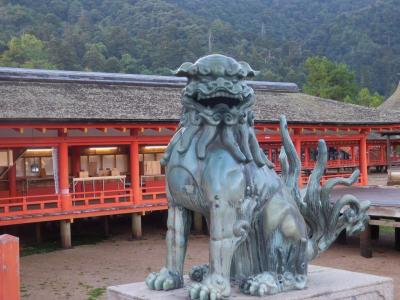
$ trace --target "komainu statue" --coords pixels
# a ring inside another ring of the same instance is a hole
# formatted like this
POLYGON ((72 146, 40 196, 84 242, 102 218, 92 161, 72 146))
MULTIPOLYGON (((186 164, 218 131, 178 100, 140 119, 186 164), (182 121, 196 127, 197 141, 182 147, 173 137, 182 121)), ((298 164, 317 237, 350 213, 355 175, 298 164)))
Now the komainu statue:
POLYGON ((207 221, 210 233, 209 264, 193 267, 190 276, 193 282, 189 289, 190 299, 211 300, 230 298, 231 285, 238 285, 242 293, 257 296, 272 294, 294 289, 302 289, 306 286, 308 262, 327 249, 343 229, 351 234, 360 232, 369 218, 366 213, 370 203, 359 203, 352 195, 346 195, 335 202, 330 201, 330 192, 335 185, 351 185, 358 179, 359 171, 355 171, 349 179, 337 178, 328 180, 324 185, 320 185, 327 161, 327 148, 323 140, 319 141, 317 165, 310 176, 308 186, 300 191, 298 184, 301 166, 300 161, 290 137, 285 117, 280 117, 280 131, 283 144, 280 155, 282 172, 279 176, 274 170, 274 165, 264 154, 256 138, 252 108, 256 98, 252 89, 244 80, 257 74, 246 62, 238 62, 232 58, 216 54, 200 58, 196 63, 185 63, 176 71, 176 75, 188 77, 188 82, 182 93, 183 114, 177 131, 166 150, 162 163, 167 166, 166 178, 169 203, 166 240, 167 248, 166 265, 157 273, 150 273, 146 279, 146 283, 150 289, 167 290, 183 287, 183 268, 191 222, 191 211, 201 213, 207 221))

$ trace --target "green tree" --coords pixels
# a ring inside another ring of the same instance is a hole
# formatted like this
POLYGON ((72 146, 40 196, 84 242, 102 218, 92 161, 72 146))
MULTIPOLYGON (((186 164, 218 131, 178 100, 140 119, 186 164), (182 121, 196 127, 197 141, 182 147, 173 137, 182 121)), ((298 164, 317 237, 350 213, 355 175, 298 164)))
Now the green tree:
POLYGON ((376 107, 380 105, 383 102, 384 98, 376 92, 373 94, 371 94, 368 88, 362 88, 358 93, 355 102, 360 105, 372 107, 376 107))
POLYGON ((44 47, 44 43, 33 35, 29 34, 24 34, 19 37, 15 37, 11 39, 8 43, 7 47, 8 49, 4 51, 0 58, 0 64, 3 66, 19 67, 30 68, 43 68, 52 69, 56 67, 49 62, 47 52, 44 47))
POLYGON ((83 7, 81 1, 75 0, 74 0, 69 4, 68 13, 68 17, 69 21, 74 22, 76 22, 82 14, 83 12, 83 7))
POLYGON ((119 60, 115 57, 110 57, 110 59, 109 57, 105 63, 104 70, 106 72, 108 72, 117 73, 121 71, 121 66, 119 60))
MULTIPOLYGON (((112 57, 117 57, 121 66, 121 72, 154 74, 158 72, 164 72, 164 68, 176 68, 184 61, 193 61, 209 52, 209 43, 213 52, 229 55, 248 62, 253 68, 262 71, 258 79, 293 81, 302 86, 306 81, 305 59, 321 53, 334 61, 346 63, 356 75, 356 81, 359 86, 368 88, 372 97, 375 90, 389 97, 393 84, 398 82, 397 74, 400 69, 400 7, 397 0, 380 1, 378 6, 376 0, 342 0, 332 1, 310 0, 277 1, 273 0, 249 0, 231 5, 232 0, 213 0, 204 5, 204 1, 156 0, 0 0, 0 53, 2 65, 46 67, 33 59, 24 65, 9 58, 5 64, 3 55, 8 49, 8 42, 22 33, 30 33, 42 41, 44 53, 49 57, 48 61, 57 68, 69 70, 82 70, 87 69, 104 71, 107 63, 116 68, 115 60, 107 61, 112 57), (102 42, 107 48, 106 53, 86 46, 102 42), (129 63, 122 62, 122 57, 129 54, 133 60, 129 63), (88 67, 89 57, 92 62, 88 67)), ((356 102, 358 88, 347 95, 336 81, 342 77, 342 70, 338 70, 336 78, 332 76, 328 87, 321 85, 319 89, 309 84, 310 91, 321 96, 356 102)))
POLYGON ((97 44, 93 44, 87 45, 87 50, 84 56, 84 61, 85 69, 89 70, 90 71, 100 71, 104 70, 106 63, 105 52, 106 54, 106 48, 104 44, 100 43, 95 43, 97 44))
POLYGON ((343 101, 348 97, 352 98, 356 95, 357 89, 357 85, 355 81, 355 74, 350 70, 346 64, 338 64, 331 61, 325 57, 315 56, 317 57, 309 57, 305 63, 305 67, 307 75, 306 82, 303 87, 305 93, 325 98, 343 101))

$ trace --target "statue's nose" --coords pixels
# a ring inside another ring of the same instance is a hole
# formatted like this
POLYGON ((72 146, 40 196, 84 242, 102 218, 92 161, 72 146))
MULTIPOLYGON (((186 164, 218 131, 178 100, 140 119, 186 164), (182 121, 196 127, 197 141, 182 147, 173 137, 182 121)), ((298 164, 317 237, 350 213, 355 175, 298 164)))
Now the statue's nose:
POLYGON ((221 77, 218 77, 216 81, 218 86, 224 86, 224 84, 225 80, 221 77))
POLYGON ((218 87, 232 87, 233 83, 229 81, 224 79, 223 77, 218 77, 216 81, 218 87))

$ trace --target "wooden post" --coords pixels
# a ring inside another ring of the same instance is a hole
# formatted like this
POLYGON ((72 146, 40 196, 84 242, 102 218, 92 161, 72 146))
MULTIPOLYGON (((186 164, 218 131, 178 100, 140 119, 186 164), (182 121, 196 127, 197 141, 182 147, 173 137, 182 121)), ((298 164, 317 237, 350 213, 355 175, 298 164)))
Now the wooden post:
POLYGON ((400 228, 397 228, 396 226, 395 231, 395 249, 400 251, 400 228))
POLYGON ((42 232, 41 223, 39 222, 37 223, 35 223, 35 229, 36 241, 38 244, 42 243, 42 232))
POLYGON ((109 237, 110 236, 109 221, 109 216, 105 216, 104 219, 104 233, 105 237, 109 237))
POLYGON ((360 255, 366 258, 371 258, 372 256, 372 250, 371 233, 371 229, 370 225, 368 225, 364 228, 366 229, 360 234, 360 255))
POLYGON ((275 164, 277 163, 273 161, 272 154, 272 150, 270 146, 268 148, 268 158, 270 161, 275 163, 275 164))
POLYGON ((338 234, 337 242, 340 244, 347 244, 347 233, 345 228, 344 231, 343 229, 339 235, 338 234))
POLYGON ((305 153, 304 166, 309 167, 309 148, 307 145, 305 148, 305 153))
POLYGON ((6 235, 0 235, 0 300, 20 300, 20 277, 19 254, 19 239, 13 236, 5 234, 6 235))
POLYGON ((380 145, 380 159, 381 163, 384 162, 386 153, 386 149, 385 149, 384 145, 380 145))
POLYGON ((10 197, 16 197, 17 195, 17 191, 16 172, 16 166, 14 162, 13 164, 8 171, 8 177, 9 193, 10 197))
MULTIPOLYGON (((301 133, 300 129, 295 129, 294 132, 294 145, 297 153, 299 157, 300 163, 301 161, 301 156, 302 158, 301 151, 301 139, 300 135, 301 133)), ((301 171, 300 170, 299 182, 298 183, 300 189, 303 185, 301 173, 301 171)))
POLYGON ((137 141, 135 141, 131 143, 130 148, 130 164, 131 182, 131 186, 133 193, 133 200, 136 204, 137 203, 141 201, 141 189, 139 169, 139 146, 137 141))
POLYGON ((132 238, 134 239, 138 239, 142 238, 142 228, 141 215, 137 213, 133 213, 131 216, 132 220, 132 238))
POLYGON ((203 232, 203 217, 200 213, 196 212, 193 213, 194 225, 194 230, 196 234, 202 234, 203 232))
POLYGON ((71 205, 71 200, 69 192, 69 183, 68 160, 68 144, 64 142, 63 142, 59 144, 59 184, 61 197, 62 205, 63 210, 67 210, 70 209, 71 205))
POLYGON ((360 170, 362 178, 362 180, 361 184, 364 185, 368 185, 368 171, 367 152, 367 135, 364 133, 360 140, 359 145, 359 154, 360 166, 360 170))
POLYGON ((386 138, 386 153, 387 167, 387 171, 388 175, 390 174, 391 166, 392 165, 391 160, 391 150, 390 135, 387 135, 386 138))
POLYGON ((354 150, 355 146, 353 145, 351 145, 351 157, 352 163, 354 166, 356 161, 355 158, 355 148, 354 150))
POLYGON ((60 226, 61 244, 62 248, 67 249, 72 248, 71 235, 71 224, 70 220, 61 220, 60 222, 60 226))
POLYGON ((370 225, 371 229, 371 240, 379 240, 379 226, 377 225, 370 225))
POLYGON ((72 152, 71 160, 72 174, 73 177, 79 177, 79 174, 81 170, 81 165, 80 156, 81 154, 80 149, 81 151, 80 147, 76 146, 75 146, 71 148, 72 152))

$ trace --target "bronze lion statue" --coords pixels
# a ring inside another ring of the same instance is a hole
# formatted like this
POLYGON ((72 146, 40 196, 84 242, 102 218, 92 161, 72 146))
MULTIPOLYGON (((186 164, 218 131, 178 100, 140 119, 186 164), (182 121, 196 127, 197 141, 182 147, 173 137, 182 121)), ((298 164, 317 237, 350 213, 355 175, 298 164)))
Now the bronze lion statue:
POLYGON ((232 284, 237 284, 243 293, 258 296, 273 294, 292 289, 302 289, 306 286, 308 263, 320 253, 328 248, 342 230, 346 229, 350 234, 362 231, 368 218, 366 212, 370 203, 360 203, 351 195, 344 196, 333 204, 330 200, 330 190, 337 184, 350 185, 356 181, 359 174, 357 169, 349 179, 339 178, 331 179, 320 187, 320 181, 325 169, 327 158, 327 150, 324 141, 319 141, 317 164, 309 179, 307 187, 300 191, 298 185, 301 167, 300 162, 289 134, 285 116, 280 118, 280 131, 283 145, 280 156, 282 172, 279 176, 260 147, 256 137, 252 107, 255 101, 254 91, 245 80, 258 74, 245 62, 238 62, 231 57, 216 54, 202 57, 194 63, 184 63, 174 74, 188 78, 188 82, 182 93, 183 112, 179 127, 167 148, 162 162, 166 165, 167 194, 169 201, 166 242, 167 246, 166 266, 159 272, 149 274, 145 281, 150 289, 167 290, 183 287, 183 268, 191 222, 191 211, 201 213, 207 221, 210 233, 209 264, 193 267, 190 276, 193 281, 189 289, 190 299, 211 300, 230 298, 232 284))

